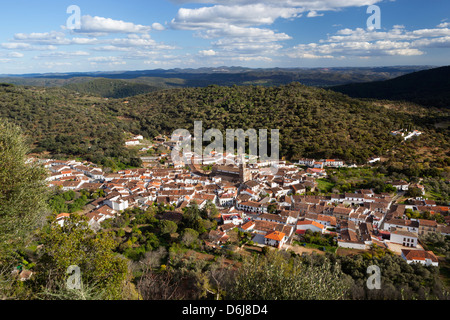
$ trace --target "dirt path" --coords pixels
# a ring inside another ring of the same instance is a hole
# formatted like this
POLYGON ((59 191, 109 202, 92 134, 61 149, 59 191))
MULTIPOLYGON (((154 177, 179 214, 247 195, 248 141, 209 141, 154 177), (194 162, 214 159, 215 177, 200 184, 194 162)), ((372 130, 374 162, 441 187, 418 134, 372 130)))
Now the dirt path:
POLYGON ((323 254, 321 255, 325 254, 325 252, 317 249, 312 248, 308 248, 301 246, 296 245, 294 246, 290 245, 286 245, 285 247, 286 251, 289 250, 291 250, 298 254, 302 255, 303 253, 312 254, 314 251, 314 253, 323 254))

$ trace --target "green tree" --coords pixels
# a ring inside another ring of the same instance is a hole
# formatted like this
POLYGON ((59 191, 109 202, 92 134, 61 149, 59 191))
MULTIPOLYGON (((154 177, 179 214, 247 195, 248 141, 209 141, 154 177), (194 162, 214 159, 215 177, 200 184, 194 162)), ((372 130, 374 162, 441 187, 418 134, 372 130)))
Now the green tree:
POLYGON ((178 228, 176 223, 172 221, 168 220, 165 220, 160 223, 161 233, 164 234, 172 234, 176 232, 178 228))
POLYGON ((421 197, 422 195, 422 190, 418 188, 409 188, 408 191, 407 195, 414 198, 418 197, 421 197))
POLYGON ((29 150, 27 144, 20 128, 10 123, 0 119, 0 240, 1 246, 14 243, 20 243, 29 235, 34 228, 44 221, 48 211, 46 200, 47 194, 47 189, 45 181, 46 175, 46 170, 40 165, 33 161, 28 161, 27 154, 29 150))
POLYGON ((190 246, 194 244, 197 241, 199 234, 197 231, 189 228, 186 228, 183 233, 182 237, 182 241, 186 246, 190 246))
POLYGON ((81 271, 82 282, 87 286, 97 288, 105 293, 105 297, 109 299, 118 299, 122 298, 121 294, 128 270, 127 263, 123 258, 118 257, 114 251, 117 245, 114 240, 113 234, 104 232, 94 233, 89 227, 86 218, 75 215, 71 215, 69 219, 66 219, 63 227, 56 224, 51 226, 50 230, 42 231, 40 235, 40 240, 43 245, 42 252, 39 253, 39 257, 37 265, 37 283, 45 287, 47 291, 56 293, 64 290, 64 285, 67 277, 66 273, 69 266, 75 265, 79 267, 81 271))
POLYGON ((344 299, 349 289, 350 279, 343 274, 337 266, 333 265, 327 260, 317 264, 306 263, 299 256, 292 256, 286 257, 282 253, 275 251, 270 251, 265 255, 261 255, 245 258, 242 265, 239 269, 227 293, 229 299, 246 300, 333 300, 344 299))

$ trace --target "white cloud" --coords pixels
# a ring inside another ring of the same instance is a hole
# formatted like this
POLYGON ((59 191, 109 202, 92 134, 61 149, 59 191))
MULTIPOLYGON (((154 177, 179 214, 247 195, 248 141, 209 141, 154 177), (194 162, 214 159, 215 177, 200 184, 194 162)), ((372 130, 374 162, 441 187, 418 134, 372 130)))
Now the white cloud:
POLYGON ((100 46, 92 48, 92 50, 97 51, 112 51, 110 52, 117 51, 130 51, 133 49, 130 47, 120 47, 112 45, 106 45, 104 46, 100 46))
POLYGON ((162 31, 166 29, 162 24, 156 22, 152 24, 151 28, 154 30, 158 31, 162 31))
POLYGON ((87 56, 91 55, 88 52, 84 51, 74 51, 70 52, 64 51, 54 51, 56 52, 46 53, 42 54, 36 57, 36 59, 46 58, 57 59, 67 59, 79 57, 87 56))
POLYGON ((274 6, 269 6, 260 3, 256 4, 231 6, 218 5, 210 7, 204 7, 193 9, 180 8, 176 16, 172 21, 170 25, 176 29, 198 30, 201 29, 220 29, 232 25, 244 27, 263 25, 269 25, 274 23, 276 19, 281 18, 288 19, 296 17, 305 10, 296 8, 286 8, 274 6))
POLYGON ((450 26, 450 22, 444 22, 438 25, 436 26, 439 28, 449 28, 450 26))
POLYGON ((199 54, 202 56, 215 56, 217 53, 213 50, 201 50, 200 52, 199 50, 199 54))
POLYGON ((110 56, 106 57, 104 56, 101 56, 97 57, 92 57, 88 59, 88 61, 95 62, 111 62, 120 61, 120 58, 114 56, 110 56))
POLYGON ((53 32, 39 33, 32 33, 28 34, 22 33, 17 33, 14 35, 14 39, 20 41, 31 41, 35 42, 46 41, 56 41, 64 38, 65 34, 62 32, 51 31, 53 32))
POLYGON ((240 56, 238 57, 231 57, 230 60, 235 61, 246 61, 244 62, 255 61, 272 62, 273 60, 272 58, 261 56, 240 56))
MULTIPOLYGON (((382 0, 288 0, 284 1, 276 0, 264 0, 260 1, 248 0, 189 0, 174 1, 179 3, 202 3, 210 5, 197 8, 180 8, 176 16, 169 25, 172 29, 193 30, 197 31, 194 35, 206 39, 212 39, 212 50, 216 53, 214 57, 223 59, 249 61, 272 61, 272 56, 280 56, 284 41, 293 39, 290 35, 261 26, 270 26, 278 19, 290 20, 299 18, 306 14, 307 18, 323 16, 325 11, 336 10, 346 7, 372 5, 382 0)), ((322 57, 323 55, 308 52, 301 55, 307 58, 322 57)), ((327 59, 332 55, 326 54, 327 59)))
POLYGON ((77 33, 95 34, 112 33, 146 33, 151 30, 151 26, 138 25, 130 22, 126 22, 121 20, 114 20, 114 19, 95 16, 86 15, 81 17, 81 29, 74 29, 73 31, 77 33))
POLYGON ((424 49, 429 48, 450 47, 450 29, 441 26, 441 28, 427 29, 421 29, 409 31, 402 25, 395 25, 391 29, 386 31, 368 30, 360 28, 352 29, 345 28, 338 31, 326 39, 322 39, 318 43, 302 44, 297 45, 290 49, 286 50, 287 56, 293 58, 309 58, 313 59, 334 57, 339 58, 343 56, 364 58, 378 56, 419 56, 426 53, 424 49))
POLYGON ((282 41, 291 39, 291 37, 284 33, 277 33, 270 29, 244 27, 240 27, 232 25, 222 29, 213 29, 204 31, 199 33, 199 37, 200 36, 207 39, 227 37, 225 38, 232 38, 236 41, 247 42, 265 42, 282 41))
POLYGON ((9 42, 7 43, 1 43, 0 46, 5 49, 11 50, 15 50, 36 51, 47 51, 56 50, 57 48, 56 46, 50 45, 40 45, 38 46, 32 45, 28 43, 19 43, 9 42))
MULTIPOLYGON (((383 0, 283 0, 258 0, 257 2, 262 4, 269 5, 287 7, 299 7, 304 8, 307 10, 332 10, 340 8, 351 7, 367 6, 381 2, 383 0)), ((192 3, 214 4, 217 5, 221 4, 224 5, 248 5, 253 4, 257 1, 253 0, 170 0, 181 4, 192 3)))
POLYGON ((22 33, 16 33, 12 41, 18 43, 27 43, 35 45, 69 45, 74 44, 83 45, 96 44, 99 40, 95 38, 87 38, 75 37, 70 39, 66 38, 66 34, 64 32, 50 31, 52 32, 40 33, 28 33, 30 34, 22 33))
POLYGON ((116 38, 108 41, 108 45, 115 47, 124 48, 141 48, 157 50, 172 50, 177 48, 175 46, 167 45, 163 43, 159 43, 152 39, 148 34, 140 35, 133 34, 125 38, 116 38))
POLYGON ((24 57, 24 54, 19 52, 12 52, 8 54, 7 53, 7 57, 12 58, 20 58, 24 57))
POLYGON ((320 14, 315 11, 310 11, 309 13, 308 11, 307 17, 309 18, 323 16, 325 15, 322 13, 320 14))

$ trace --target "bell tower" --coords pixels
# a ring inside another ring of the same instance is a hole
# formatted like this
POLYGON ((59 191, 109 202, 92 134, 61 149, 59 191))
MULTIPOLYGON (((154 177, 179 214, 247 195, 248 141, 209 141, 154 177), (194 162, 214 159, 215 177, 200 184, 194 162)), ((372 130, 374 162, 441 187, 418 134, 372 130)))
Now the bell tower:
POLYGON ((241 154, 241 161, 239 167, 239 178, 241 183, 243 183, 247 181, 252 180, 252 175, 250 171, 247 167, 245 162, 245 158, 244 154, 241 154))

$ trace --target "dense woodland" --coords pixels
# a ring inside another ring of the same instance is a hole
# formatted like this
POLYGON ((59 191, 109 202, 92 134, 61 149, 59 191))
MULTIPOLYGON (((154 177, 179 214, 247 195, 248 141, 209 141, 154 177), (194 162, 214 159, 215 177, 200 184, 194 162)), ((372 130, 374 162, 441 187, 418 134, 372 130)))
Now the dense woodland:
MULTIPOLYGON (((392 169, 411 176, 448 166, 449 128, 434 126, 446 116, 442 111, 411 105, 361 101, 327 90, 309 87, 297 83, 276 87, 246 86, 191 88, 163 90, 126 99, 108 99, 86 95, 60 88, 44 88, 4 85, 0 87, 0 116, 12 120, 21 127, 34 145, 34 152, 48 151, 55 156, 79 156, 103 165, 113 160, 130 165, 137 155, 124 147, 125 133, 141 134, 150 139, 159 134, 171 135, 174 130, 182 128, 192 130, 195 120, 202 120, 204 132, 210 128, 218 128, 225 133, 225 129, 280 129, 281 156, 294 161, 302 157, 321 158, 339 158, 353 163, 364 164, 370 156, 386 156, 392 169), (419 129, 426 133, 413 141, 402 143, 401 138, 390 135, 390 131, 402 128, 419 129)), ((438 172, 430 174, 436 176, 438 172)))

